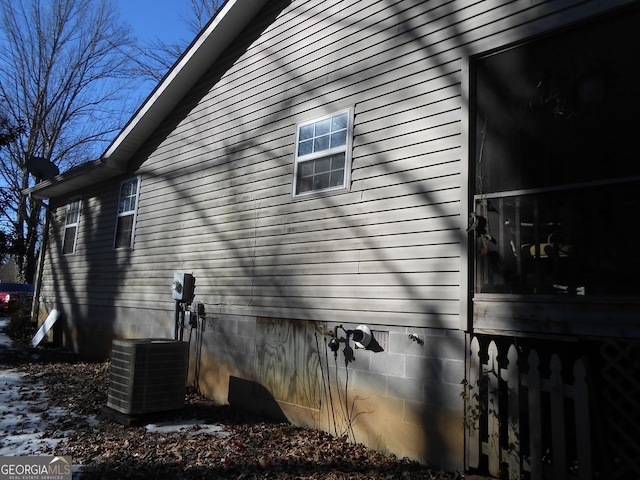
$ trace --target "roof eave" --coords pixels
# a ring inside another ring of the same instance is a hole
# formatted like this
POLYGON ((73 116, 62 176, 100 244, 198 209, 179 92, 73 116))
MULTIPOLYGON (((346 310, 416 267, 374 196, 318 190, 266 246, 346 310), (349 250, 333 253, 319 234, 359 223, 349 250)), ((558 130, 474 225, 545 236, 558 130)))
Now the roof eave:
POLYGON ((41 181, 34 186, 22 191, 23 195, 39 199, 45 199, 58 197, 71 194, 85 187, 116 176, 124 173, 124 169, 116 167, 111 163, 107 162, 103 159, 98 159, 70 169, 58 175, 51 179, 41 181))
POLYGON ((228 0, 183 54, 103 154, 103 158, 111 160, 118 164, 128 161, 142 144, 174 108, 185 95, 211 66, 266 2, 266 0, 228 0))
POLYGON ((22 193, 41 199, 52 198, 71 193, 122 173, 126 172, 128 162, 136 152, 174 108, 238 35, 266 2, 266 0, 227 0, 219 11, 185 51, 105 151, 100 159, 70 170, 52 179, 41 182, 22 193))

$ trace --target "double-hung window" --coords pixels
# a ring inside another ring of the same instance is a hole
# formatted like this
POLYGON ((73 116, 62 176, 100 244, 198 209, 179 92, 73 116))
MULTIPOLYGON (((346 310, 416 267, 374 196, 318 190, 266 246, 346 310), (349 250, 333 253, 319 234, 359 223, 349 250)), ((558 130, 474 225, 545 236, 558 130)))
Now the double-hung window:
POLYGON ((351 149, 353 130, 352 110, 346 110, 338 113, 298 124, 297 129, 294 174, 294 196, 330 190, 348 189, 349 185, 351 161, 351 149))
POLYGON ((137 177, 125 181, 121 184, 119 198, 114 248, 118 249, 133 248, 134 231, 137 207, 139 191, 139 178, 137 177))
POLYGON ((65 217, 65 227, 63 241, 63 254, 67 255, 75 253, 81 209, 81 199, 72 199, 67 205, 65 217))

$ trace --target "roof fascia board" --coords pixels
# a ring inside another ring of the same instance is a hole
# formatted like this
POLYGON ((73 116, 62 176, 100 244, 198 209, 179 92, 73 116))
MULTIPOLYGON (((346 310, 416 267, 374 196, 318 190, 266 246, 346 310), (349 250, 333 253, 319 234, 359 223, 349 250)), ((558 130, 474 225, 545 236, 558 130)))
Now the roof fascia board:
POLYGON ((23 195, 39 199, 53 198, 70 193, 83 187, 94 183, 99 180, 105 180, 124 173, 123 169, 115 167, 102 159, 91 161, 70 169, 49 180, 44 180, 29 188, 22 191, 23 195))

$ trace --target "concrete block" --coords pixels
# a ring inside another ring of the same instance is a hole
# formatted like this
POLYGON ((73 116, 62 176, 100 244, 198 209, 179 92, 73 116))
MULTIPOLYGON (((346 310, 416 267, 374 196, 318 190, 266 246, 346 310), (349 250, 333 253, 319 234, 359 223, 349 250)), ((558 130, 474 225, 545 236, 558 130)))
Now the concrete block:
POLYGON ((428 383, 435 382, 443 382, 443 369, 442 360, 436 358, 418 357, 408 355, 405 360, 406 366, 406 377, 413 378, 418 378, 428 383))
POLYGON ((419 378, 395 377, 389 376, 387 382, 388 395, 397 398, 418 401, 424 401, 425 389, 423 380, 419 378))
POLYGON ((380 353, 371 356, 370 367, 371 365, 371 371, 375 373, 398 376, 405 376, 405 355, 389 353, 386 354, 380 353))
POLYGON ((465 377, 465 361, 461 360, 446 360, 444 363, 444 369, 443 378, 444 382, 460 385, 462 381, 465 377))

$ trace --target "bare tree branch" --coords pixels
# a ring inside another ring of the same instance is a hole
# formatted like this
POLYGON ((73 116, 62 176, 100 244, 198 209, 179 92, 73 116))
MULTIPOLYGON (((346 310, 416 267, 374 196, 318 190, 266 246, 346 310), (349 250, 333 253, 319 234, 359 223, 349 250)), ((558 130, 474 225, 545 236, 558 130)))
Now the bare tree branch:
POLYGON ((12 225, 10 235, 15 246, 24 256, 16 261, 29 281, 33 277, 37 239, 40 232, 41 204, 21 196, 20 192, 35 181, 26 170, 26 161, 33 156, 43 157, 58 165, 61 171, 98 156, 113 134, 120 129, 133 110, 127 95, 135 85, 130 79, 136 65, 130 60, 134 45, 127 24, 121 21, 111 0, 0 0, 0 26, 4 38, 0 46, 0 97, 7 119, 15 124, 23 118, 25 128, 23 133, 14 137, 0 152, 0 176, 2 183, 3 216, 0 220, 0 226, 12 225))
POLYGON ((160 81, 168 71, 176 62, 191 42, 213 17, 223 4, 225 0, 189 0, 191 10, 189 16, 181 18, 192 34, 190 39, 180 39, 171 43, 167 43, 156 38, 139 46, 138 56, 134 59, 138 65, 137 74, 149 80, 160 81))

